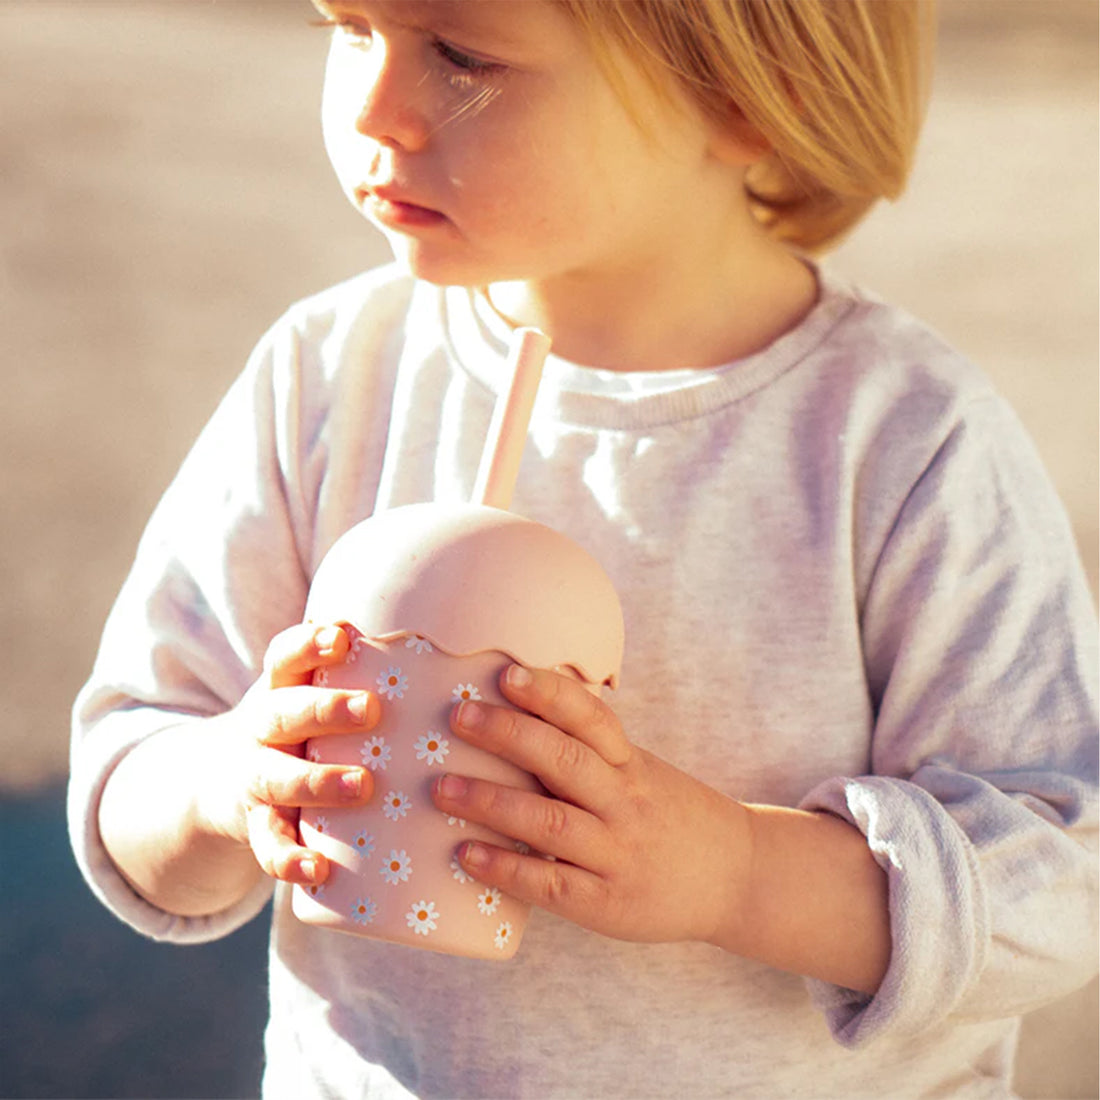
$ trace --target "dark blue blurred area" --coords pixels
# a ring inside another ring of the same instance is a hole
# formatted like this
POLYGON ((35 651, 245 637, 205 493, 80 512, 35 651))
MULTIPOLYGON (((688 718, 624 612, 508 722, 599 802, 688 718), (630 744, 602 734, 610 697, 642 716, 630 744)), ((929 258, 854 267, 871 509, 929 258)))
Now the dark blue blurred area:
POLYGON ((92 896, 76 868, 67 840, 63 789, 54 788, 37 794, 0 797, 0 976, 0 1096, 7 1098, 210 1098, 258 1096, 262 1061, 261 1037, 266 1016, 266 947, 270 920, 267 912, 225 940, 202 946, 173 946, 148 942, 116 919, 92 896))

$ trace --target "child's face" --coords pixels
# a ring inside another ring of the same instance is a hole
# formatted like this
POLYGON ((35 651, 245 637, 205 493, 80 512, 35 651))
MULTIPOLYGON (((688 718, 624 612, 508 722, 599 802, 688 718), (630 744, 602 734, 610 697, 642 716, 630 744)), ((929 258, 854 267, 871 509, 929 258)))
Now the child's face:
POLYGON ((351 202, 385 233, 398 258, 416 275, 432 282, 478 286, 506 280, 542 281, 581 276, 636 277, 684 239, 685 224, 709 204, 742 193, 737 175, 709 154, 710 127, 684 102, 680 111, 658 97, 635 71, 626 74, 634 114, 645 121, 644 131, 627 111, 573 23, 549 0, 316 0, 323 13, 337 23, 327 68, 323 115, 326 146, 340 182, 351 202))

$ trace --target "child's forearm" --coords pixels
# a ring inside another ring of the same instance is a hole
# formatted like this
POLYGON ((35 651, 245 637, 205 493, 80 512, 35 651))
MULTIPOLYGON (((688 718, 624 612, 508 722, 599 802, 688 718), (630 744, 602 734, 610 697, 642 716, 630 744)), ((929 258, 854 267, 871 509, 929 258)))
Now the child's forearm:
POLYGON ((860 831, 832 815, 762 805, 744 805, 752 858, 745 874, 743 889, 712 941, 719 947, 782 969, 867 993, 875 993, 890 962, 891 944, 886 875, 874 860, 860 831))
POLYGON ((183 916, 201 916, 224 910, 248 894, 262 873, 248 845, 203 826, 198 807, 199 793, 211 781, 210 770, 217 757, 211 750, 210 724, 220 719, 200 723, 164 730, 134 748, 118 765, 105 786, 99 809, 99 824, 103 843, 121 873, 141 896, 163 910, 183 916))

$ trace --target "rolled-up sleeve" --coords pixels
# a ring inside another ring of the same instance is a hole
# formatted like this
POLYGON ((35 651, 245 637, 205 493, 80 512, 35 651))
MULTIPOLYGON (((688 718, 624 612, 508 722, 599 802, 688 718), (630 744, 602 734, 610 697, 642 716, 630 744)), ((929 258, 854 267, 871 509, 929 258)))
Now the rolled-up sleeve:
POLYGON ((893 952, 886 977, 874 997, 812 981, 811 989, 839 1042, 857 1047, 884 1033, 914 1033, 948 1018, 979 1020, 1019 1015, 1087 983, 1097 969, 1097 636, 1095 615, 1065 516, 1024 433, 1000 405, 977 408, 948 435, 904 503, 874 568, 861 614, 868 681, 876 709, 870 775, 827 779, 807 794, 801 807, 835 814, 860 829, 888 879, 893 952))

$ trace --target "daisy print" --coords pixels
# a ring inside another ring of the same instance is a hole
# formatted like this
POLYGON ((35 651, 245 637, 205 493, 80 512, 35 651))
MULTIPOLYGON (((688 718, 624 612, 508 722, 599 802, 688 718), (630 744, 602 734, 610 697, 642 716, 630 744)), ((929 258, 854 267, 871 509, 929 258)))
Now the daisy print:
POLYGON ((329 674, 327 669, 318 669, 314 675, 314 686, 327 686, 329 682, 329 674))
POLYGON ((460 828, 465 828, 467 823, 465 819, 453 816, 448 816, 447 823, 450 826, 457 826, 460 828))
POLYGON ((375 839, 372 834, 365 830, 361 830, 354 838, 352 846, 361 857, 366 858, 370 856, 373 852, 375 847, 375 839))
POLYGON ((429 731, 417 739, 414 746, 416 750, 418 760, 426 760, 428 765, 443 764, 445 758, 449 752, 449 741, 433 731, 429 731))
POLYGON ((312 884, 306 887, 303 887, 311 898, 319 900, 324 897, 325 891, 325 884, 312 884))
POLYGON ((503 951, 510 942, 513 935, 513 927, 511 923, 507 921, 503 921, 498 927, 494 939, 494 945, 497 950, 503 951))
POLYGON ((306 752, 306 758, 308 761, 316 763, 321 761, 321 754, 320 749, 316 743, 311 741, 308 745, 306 752))
POLYGON ((440 915, 432 902, 421 900, 412 906, 406 915, 407 924, 416 934, 426 936, 437 928, 437 921, 440 915))
POLYGON ((478 700, 483 699, 479 690, 473 683, 459 684, 452 689, 452 696, 455 701, 478 700))
POLYGON ((382 877, 391 885, 396 885, 407 881, 412 873, 412 862, 406 851, 406 850, 391 850, 380 870, 382 877))
POLYGON ((472 877, 464 870, 459 861, 457 855, 451 857, 450 868, 454 879, 460 884, 465 885, 474 881, 472 877))
POLYGON ((352 908, 352 916, 356 923, 361 924, 368 924, 373 922, 377 913, 377 907, 375 903, 369 898, 358 898, 352 908))
POLYGON ((483 892, 478 895, 477 902, 479 912, 487 916, 493 915, 499 907, 502 897, 501 893, 497 890, 493 888, 486 888, 483 892))
POLYGON ((325 835, 330 835, 330 824, 328 819, 323 816, 319 816, 312 821, 312 827, 317 833, 325 835))
POLYGON ((381 693, 385 696, 387 700, 402 699, 408 686, 407 678, 399 667, 391 666, 377 676, 376 683, 381 693))
POLYGON ((391 758, 392 750, 386 743, 384 737, 376 736, 365 742, 359 751, 365 764, 372 772, 378 770, 386 770, 387 765, 391 758))
POLYGON ((388 819, 395 821, 406 817, 411 807, 411 801, 403 792, 391 790, 387 792, 384 798, 383 812, 388 819))
POLYGON ((430 642, 426 639, 418 635, 415 635, 406 639, 405 646, 408 648, 415 649, 416 654, 429 653, 433 652, 433 648, 430 642))

